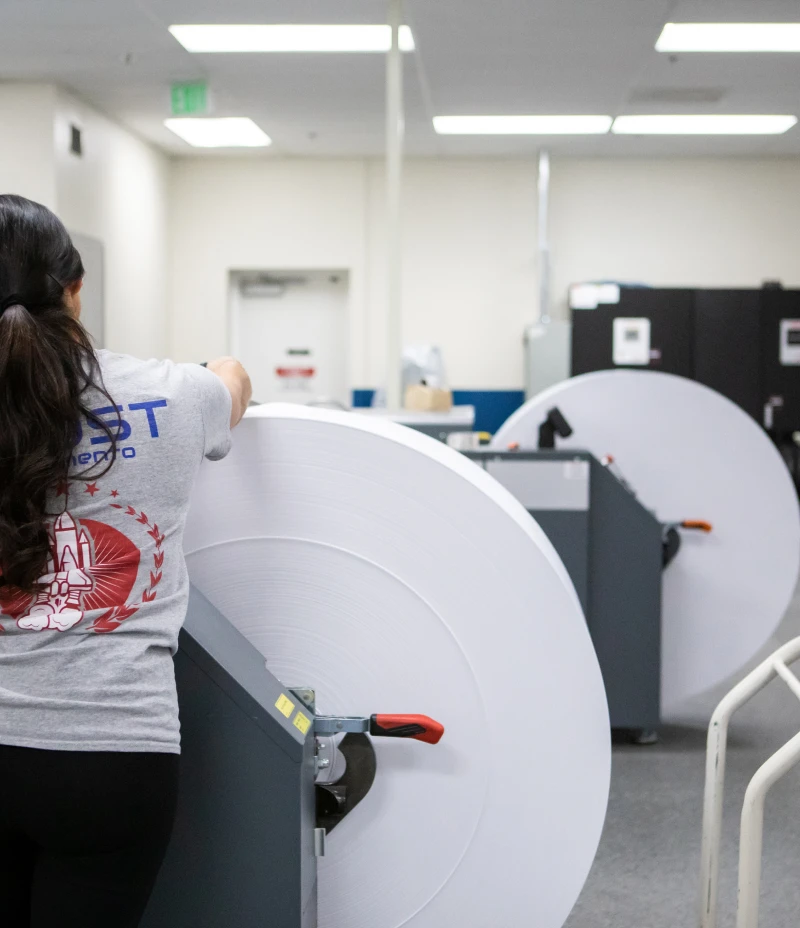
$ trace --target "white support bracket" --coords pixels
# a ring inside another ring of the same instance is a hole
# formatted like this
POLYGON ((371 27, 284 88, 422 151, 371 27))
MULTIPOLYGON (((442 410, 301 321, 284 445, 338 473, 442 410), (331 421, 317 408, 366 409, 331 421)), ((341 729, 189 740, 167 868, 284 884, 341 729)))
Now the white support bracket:
MULTIPOLYGON (((733 714, 778 676, 800 700, 800 682, 788 667, 800 658, 800 638, 796 638, 777 650, 726 695, 713 714, 709 727, 707 748, 701 865, 701 887, 700 928, 717 928, 717 909, 719 885, 719 869, 728 727, 733 714)), ((758 928, 762 854, 764 809, 766 796, 772 786, 800 761, 800 732, 768 759, 757 772, 747 788, 741 819, 737 928, 758 928)))

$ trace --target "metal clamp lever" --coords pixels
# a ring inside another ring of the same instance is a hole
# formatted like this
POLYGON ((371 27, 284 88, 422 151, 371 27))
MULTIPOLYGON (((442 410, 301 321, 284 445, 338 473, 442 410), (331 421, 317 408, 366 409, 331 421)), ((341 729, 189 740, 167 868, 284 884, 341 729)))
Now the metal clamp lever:
POLYGON ((316 716, 314 723, 314 730, 316 735, 330 735, 342 733, 367 733, 375 737, 410 738, 432 744, 438 744, 444 733, 444 726, 425 715, 397 715, 377 714, 370 717, 338 717, 316 716))

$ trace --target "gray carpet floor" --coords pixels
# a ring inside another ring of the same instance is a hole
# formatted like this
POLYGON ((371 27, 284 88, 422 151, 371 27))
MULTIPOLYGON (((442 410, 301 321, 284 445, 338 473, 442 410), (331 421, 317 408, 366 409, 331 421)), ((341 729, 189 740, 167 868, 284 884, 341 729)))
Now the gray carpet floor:
MULTIPOLYGON (((663 728, 660 743, 651 747, 615 744, 608 816, 598 855, 584 890, 567 924, 567 928, 698 928, 697 907, 706 727, 712 709, 734 681, 684 707, 681 717, 663 728)), ((752 775, 769 755, 800 730, 800 704, 782 681, 775 681, 734 717, 730 735, 722 861, 719 928, 734 928, 736 920, 736 887, 738 856, 738 829, 744 791, 752 775)), ((800 917, 800 766, 774 787, 767 800, 760 928, 798 928, 800 917)), ((753 666, 786 640, 800 635, 800 595, 797 595, 777 635, 753 662, 753 666)))

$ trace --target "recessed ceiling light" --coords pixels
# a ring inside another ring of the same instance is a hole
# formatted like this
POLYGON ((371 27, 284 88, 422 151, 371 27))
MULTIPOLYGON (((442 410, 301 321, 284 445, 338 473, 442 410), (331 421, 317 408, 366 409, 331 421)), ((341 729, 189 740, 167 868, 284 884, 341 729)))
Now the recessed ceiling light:
POLYGON ((655 48, 661 52, 677 53, 682 52, 800 52, 800 23, 666 23, 655 48))
POLYGON ((596 115, 495 115, 493 116, 444 116, 434 117, 433 122, 436 133, 444 135, 561 135, 584 134, 604 134, 609 131, 612 121, 610 116, 596 115))
MULTIPOLYGON (((199 24, 170 26, 169 31, 189 51, 195 53, 302 53, 385 52, 390 51, 392 34, 390 26, 379 24, 339 25, 310 25, 284 24, 262 25, 199 24)), ((414 51, 414 39, 409 26, 400 26, 400 49, 407 52, 414 51)))
POLYGON ((768 135, 785 133, 797 123, 797 117, 788 115, 693 115, 630 115, 618 117, 614 122, 612 131, 616 134, 647 135, 768 135))
POLYGON ((208 148, 265 147, 271 145, 271 139, 248 117, 226 117, 222 118, 173 118, 165 120, 164 126, 194 147, 208 148))

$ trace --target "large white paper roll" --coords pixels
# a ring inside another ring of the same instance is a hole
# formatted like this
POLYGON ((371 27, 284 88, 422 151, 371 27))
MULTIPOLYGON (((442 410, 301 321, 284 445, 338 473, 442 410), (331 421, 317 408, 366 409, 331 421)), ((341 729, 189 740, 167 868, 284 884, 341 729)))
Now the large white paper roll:
POLYGON ((191 580, 263 652, 273 673, 287 685, 307 685, 316 689, 320 713, 424 712, 446 724, 446 738, 436 747, 408 741, 377 740, 378 776, 367 799, 329 836, 327 857, 320 861, 320 925, 324 928, 438 928, 461 925, 471 928, 560 928, 574 904, 594 857, 605 814, 610 766, 608 717, 601 677, 577 598, 561 562, 540 529, 512 497, 479 468, 440 443, 392 423, 325 410, 279 405, 254 408, 238 430, 230 458, 203 467, 185 534, 191 580))
POLYGON ((504 448, 516 441, 523 447, 537 447, 539 426, 554 405, 559 408, 575 431, 569 439, 557 441, 559 448, 585 449, 600 457, 610 453, 642 503, 665 522, 698 519, 712 523, 713 533, 683 532, 683 548, 664 574, 662 622, 662 706, 667 715, 687 699, 717 684, 743 666, 772 635, 786 611, 796 585, 800 558, 800 522, 796 492, 785 464, 768 436, 752 418, 725 397, 694 381, 658 372, 619 370, 589 374, 567 380, 533 398, 507 421, 494 438, 493 447, 504 448))

